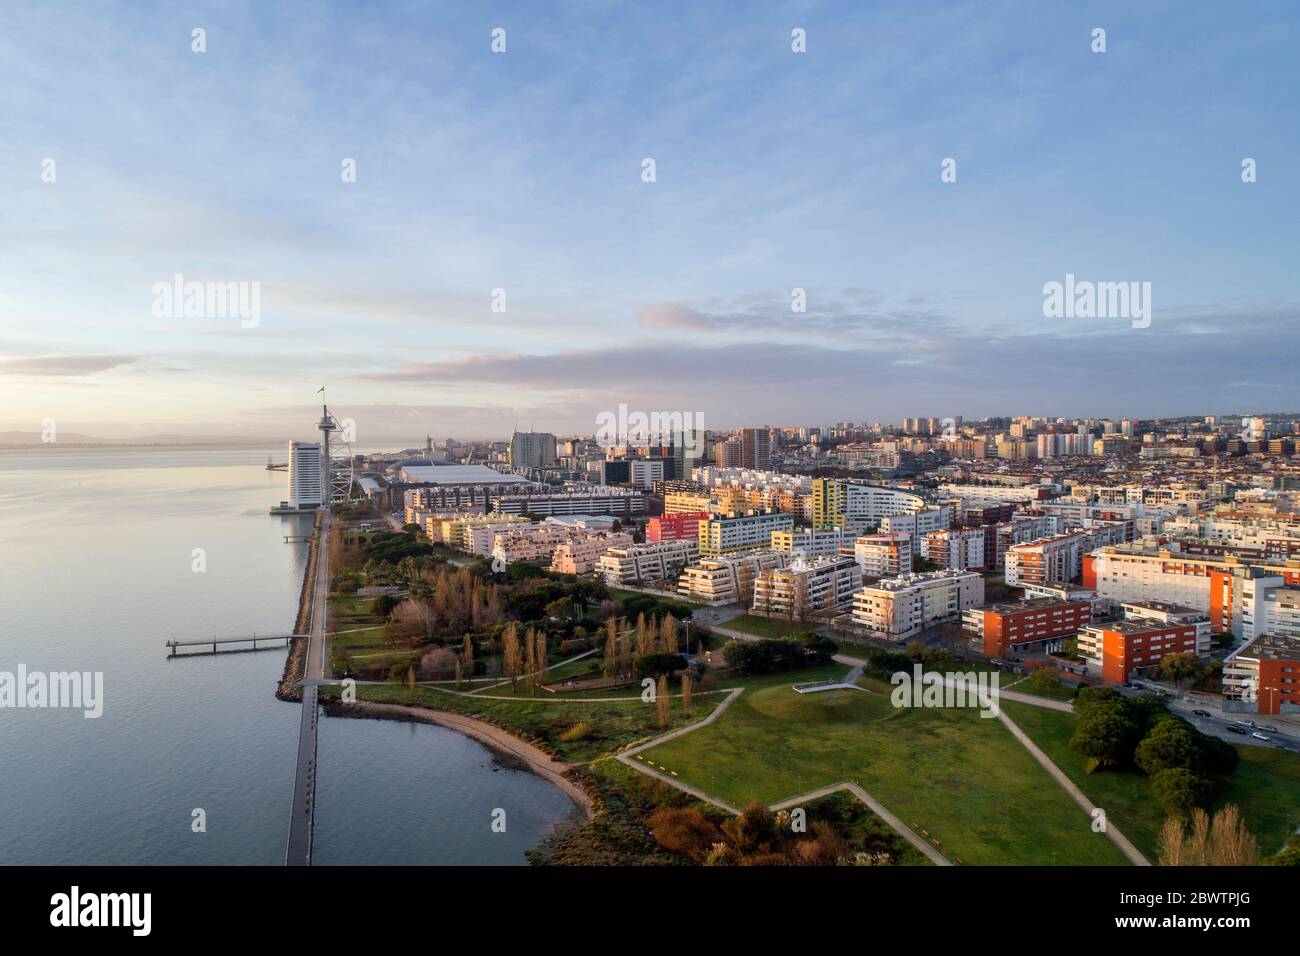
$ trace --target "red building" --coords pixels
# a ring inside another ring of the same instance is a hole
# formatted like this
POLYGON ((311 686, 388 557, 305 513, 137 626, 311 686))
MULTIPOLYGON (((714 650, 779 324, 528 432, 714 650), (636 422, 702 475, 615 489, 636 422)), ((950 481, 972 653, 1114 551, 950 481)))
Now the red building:
POLYGON ((1104 681, 1124 684, 1135 671, 1156 665, 1167 655, 1186 652, 1198 653, 1198 628, 1196 624, 1168 624, 1155 621, 1134 619, 1086 628, 1080 638, 1079 651, 1090 663, 1090 669, 1099 672, 1104 681))
POLYGON ((1003 657, 1013 650, 1025 651, 1041 649, 1042 644, 1072 636, 1091 623, 1092 606, 1090 601, 1063 601, 1053 598, 1041 598, 1024 601, 997 604, 973 613, 982 614, 983 648, 986 655, 993 657, 1003 657))
POLYGON ((682 540, 693 540, 698 538, 698 527, 701 521, 706 521, 712 516, 707 512, 697 512, 666 515, 649 519, 646 529, 646 542, 682 540))

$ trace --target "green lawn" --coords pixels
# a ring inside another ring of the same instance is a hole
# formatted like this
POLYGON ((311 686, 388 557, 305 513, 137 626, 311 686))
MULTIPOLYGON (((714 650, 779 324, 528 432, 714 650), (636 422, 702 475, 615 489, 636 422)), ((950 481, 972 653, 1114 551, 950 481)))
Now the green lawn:
MULTIPOLYGON (((1085 772, 1086 759, 1070 751, 1068 743, 1073 734, 1076 718, 1070 714, 1003 700, 1003 709, 1097 806, 1106 810, 1108 818, 1153 862, 1158 858, 1158 836, 1166 815, 1151 792, 1148 777, 1136 770, 1101 770, 1090 775, 1085 772)), ((1251 746, 1237 746, 1242 761, 1215 806, 1231 803, 1239 805, 1250 830, 1258 837, 1263 855, 1275 853, 1300 824, 1300 757, 1285 751, 1251 746)))
POLYGON ((328 599, 328 627, 330 631, 348 630, 353 628, 377 625, 383 623, 370 611, 375 597, 361 597, 354 595, 331 594, 328 599))
POLYGON ((1045 691, 1036 689, 1028 678, 1022 675, 1011 675, 1002 671, 1001 689, 1029 695, 1041 697, 1061 702, 1071 702, 1076 694, 1076 687, 1058 680, 1045 691))
POLYGON ((681 779, 740 807, 756 799, 771 803, 844 780, 856 781, 906 823, 923 828, 965 864, 1125 864, 1125 859, 1106 837, 1091 832, 1089 819, 996 720, 980 718, 975 710, 895 709, 888 700, 889 685, 870 680, 874 693, 845 690, 799 695, 789 688, 796 678, 788 675, 754 682, 717 722, 645 752, 656 763, 678 772, 681 779))
MULTIPOLYGON (((589 761, 627 745, 666 732, 659 729, 655 705, 636 699, 625 702, 567 702, 547 700, 494 700, 461 696, 425 685, 409 688, 402 684, 360 685, 356 688, 359 700, 408 704, 490 719, 547 743, 566 761, 580 762, 589 761), (587 724, 586 733, 577 740, 562 740, 560 736, 578 724, 587 724)), ((668 730, 704 717, 723 699, 720 694, 694 698, 692 716, 684 715, 680 700, 673 700, 668 730)), ((337 696, 337 685, 326 689, 331 696, 337 696)))
POLYGON ((779 618, 769 618, 746 614, 721 623, 717 626, 726 629, 730 629, 765 638, 776 638, 813 630, 816 625, 807 623, 795 622, 779 618))

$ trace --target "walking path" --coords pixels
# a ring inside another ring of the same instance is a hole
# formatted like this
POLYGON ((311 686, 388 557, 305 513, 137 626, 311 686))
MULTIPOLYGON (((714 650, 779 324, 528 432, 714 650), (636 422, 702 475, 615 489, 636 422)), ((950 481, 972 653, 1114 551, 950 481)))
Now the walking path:
MULTIPOLYGON (((707 718, 678 729, 616 756, 623 763, 721 809, 738 814, 739 809, 688 784, 653 766, 647 766, 647 758, 637 756, 643 751, 705 726, 719 718, 745 688, 736 688, 707 718)), ((955 865, 928 844, 855 782, 844 781, 770 805, 773 810, 786 809, 846 789, 937 865, 955 865)), ((1092 819, 1096 808, 1083 793, 1007 715, 999 710, 998 717, 1016 739, 1088 815, 1092 819)), ((1104 833, 1132 864, 1150 867, 1150 862, 1107 818, 1104 833)), ((999 698, 1065 712, 1073 712, 1070 704, 1028 694, 1000 691, 999 698)), ((866 661, 842 655, 834 655, 834 661, 852 667, 843 680, 851 684, 861 675, 866 661)), ((741 640, 758 640, 762 638, 715 626, 715 631, 722 631, 741 640)), ((954 680, 950 675, 944 683, 954 680)))
POLYGON ((317 685, 323 677, 326 635, 330 516, 325 512, 318 527, 318 553, 313 584, 310 621, 304 665, 299 741, 289 831, 286 847, 286 866, 310 866, 313 833, 318 719, 317 685))
MULTIPOLYGON (((1097 808, 1086 796, 1024 732, 1004 712, 1000 712, 998 718, 1034 758, 1090 817, 1095 819, 1094 812, 1097 808)), ((1104 833, 1135 866, 1152 866, 1150 862, 1119 830, 1107 817, 1105 821, 1104 833)))
POLYGON ((940 866, 954 866, 953 862, 938 851, 913 831, 856 783, 849 781, 844 781, 771 805, 772 810, 782 810, 821 798, 843 790, 848 791, 934 863, 940 866))

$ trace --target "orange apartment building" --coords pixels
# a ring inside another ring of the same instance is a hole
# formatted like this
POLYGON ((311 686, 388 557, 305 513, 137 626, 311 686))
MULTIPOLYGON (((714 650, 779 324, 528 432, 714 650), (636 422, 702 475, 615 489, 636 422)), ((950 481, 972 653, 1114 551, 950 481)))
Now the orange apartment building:
POLYGON ((1198 628, 1195 623, 1165 623, 1149 619, 1138 618, 1085 628, 1078 639, 1079 651, 1089 662, 1089 670, 1109 682, 1124 683, 1137 671, 1156 665, 1167 655, 1184 652, 1199 653, 1198 628))
POLYGON ((1065 601, 1052 598, 1040 598, 1017 602, 1006 602, 968 611, 965 617, 966 627, 981 633, 984 653, 991 657, 1007 657, 1010 653, 1043 650, 1047 644, 1069 637, 1079 632, 1091 623, 1092 605, 1090 601, 1065 601))
POLYGON ((1266 635, 1257 638, 1238 649, 1225 660, 1223 685, 1226 696, 1247 703, 1255 703, 1259 714, 1300 713, 1300 639, 1293 636, 1266 635))

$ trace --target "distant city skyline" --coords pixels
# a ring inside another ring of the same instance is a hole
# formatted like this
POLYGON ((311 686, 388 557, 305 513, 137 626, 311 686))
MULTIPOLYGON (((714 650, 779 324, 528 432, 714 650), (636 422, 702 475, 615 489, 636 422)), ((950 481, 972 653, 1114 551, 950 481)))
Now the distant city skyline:
POLYGON ((359 32, 351 4, 334 2, 302 14, 248 5, 194 12, 156 3, 85 8, 71 27, 58 8, 18 3, 0 39, 4 253, 0 258, 0 431, 39 432, 43 423, 106 438, 165 433, 268 440, 310 437, 311 394, 324 382, 337 412, 357 418, 360 443, 508 436, 512 425, 586 434, 616 406, 696 411, 710 428, 941 415, 1172 416, 1300 407, 1296 234, 1300 130, 1286 122, 1295 83, 1256 81, 1297 75, 1288 8, 1261 4, 1233 18, 1212 6, 1148 12, 1106 3, 1083 12, 1024 2, 956 3, 937 11, 906 4, 811 3, 783 11, 695 3, 688 10, 370 7, 359 32), (1073 275, 1089 281, 1151 283, 1150 326, 1118 318, 1045 318, 1043 286, 1073 275), (257 320, 160 308, 158 290, 179 281, 256 283, 257 320), (791 29, 807 30, 807 53, 791 52, 791 29), (1095 27, 1107 29, 1106 53, 1089 49, 1095 27), (490 32, 507 30, 507 51, 493 54, 490 32), (1244 159, 1257 162, 1257 182, 1242 182, 1244 159), (205 52, 192 51, 193 29, 205 30, 205 52), (655 160, 655 182, 643 182, 644 159, 655 160), (957 181, 940 181, 951 157, 957 181))

